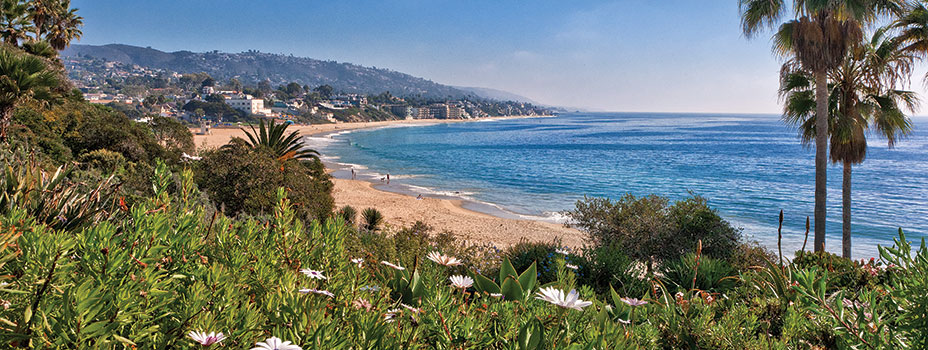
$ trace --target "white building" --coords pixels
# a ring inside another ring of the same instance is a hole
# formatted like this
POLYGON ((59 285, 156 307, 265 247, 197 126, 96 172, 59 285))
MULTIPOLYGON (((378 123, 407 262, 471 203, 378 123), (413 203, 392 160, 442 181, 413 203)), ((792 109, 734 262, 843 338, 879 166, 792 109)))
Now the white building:
POLYGON ((250 95, 245 95, 241 98, 226 98, 225 103, 231 107, 238 110, 244 111, 247 113, 257 115, 267 115, 273 112, 269 109, 264 108, 264 99, 255 99, 250 95))

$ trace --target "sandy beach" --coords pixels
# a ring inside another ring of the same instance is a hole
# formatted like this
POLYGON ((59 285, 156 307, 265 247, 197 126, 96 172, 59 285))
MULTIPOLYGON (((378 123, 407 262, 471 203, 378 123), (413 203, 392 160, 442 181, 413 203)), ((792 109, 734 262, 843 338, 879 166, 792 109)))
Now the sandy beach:
MULTIPOLYGON (((338 206, 350 205, 359 210, 370 207, 380 210, 384 215, 388 225, 405 226, 420 220, 439 231, 447 230, 454 232, 462 239, 476 243, 491 243, 501 246, 507 246, 518 242, 523 239, 531 241, 550 241, 559 237, 566 246, 579 247, 584 243, 584 235, 580 231, 557 224, 531 220, 521 220, 497 217, 463 208, 460 201, 434 198, 417 199, 412 196, 378 190, 369 182, 357 180, 333 179, 335 185, 333 196, 338 206)), ((398 120, 393 121, 310 125, 294 125, 289 130, 297 130, 304 135, 312 135, 338 131, 387 126, 462 122, 466 120, 398 120)), ((237 128, 215 128, 210 135, 194 135, 194 141, 198 148, 213 148, 223 145, 236 136, 245 137, 244 132, 237 128)), ((525 118, 523 117, 501 117, 505 118, 525 118)))

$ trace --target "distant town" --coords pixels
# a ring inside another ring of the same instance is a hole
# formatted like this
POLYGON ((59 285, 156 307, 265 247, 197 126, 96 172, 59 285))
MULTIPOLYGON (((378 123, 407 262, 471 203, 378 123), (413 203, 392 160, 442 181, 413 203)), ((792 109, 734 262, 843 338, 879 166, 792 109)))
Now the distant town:
POLYGON ((72 57, 62 60, 71 81, 82 92, 85 99, 92 103, 106 105, 126 113, 131 119, 143 121, 154 115, 173 118, 204 128, 257 121, 263 118, 283 120, 298 123, 331 123, 407 119, 467 119, 497 116, 526 115, 552 115, 554 111, 522 102, 488 100, 476 97, 455 99, 415 96, 394 96, 389 92, 374 94, 344 93, 328 85, 310 86, 292 82, 275 86, 268 80, 247 84, 234 77, 223 81, 215 79, 206 73, 183 73, 88 57, 72 57))

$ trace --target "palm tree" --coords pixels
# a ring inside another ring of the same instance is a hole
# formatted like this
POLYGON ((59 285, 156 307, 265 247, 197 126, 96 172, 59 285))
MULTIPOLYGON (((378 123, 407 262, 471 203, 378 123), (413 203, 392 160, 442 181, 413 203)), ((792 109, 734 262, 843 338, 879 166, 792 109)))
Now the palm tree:
POLYGON ((0 0, 0 38, 4 42, 14 46, 18 46, 19 42, 28 38, 28 34, 32 29, 32 24, 29 18, 28 5, 18 0, 0 0))
POLYGON ((49 27, 45 35, 44 40, 48 41, 55 49, 62 50, 68 47, 73 39, 78 39, 82 36, 82 32, 79 28, 83 25, 83 18, 77 14, 77 9, 70 8, 70 0, 63 0, 60 5, 57 12, 51 17, 52 21, 49 23, 49 27))
POLYGON ((361 215, 363 222, 361 228, 369 232, 374 232, 379 230, 381 225, 384 220, 383 214, 379 211, 373 208, 368 208, 363 210, 361 215))
POLYGON ((58 74, 47 66, 44 59, 13 49, 0 47, 0 142, 5 142, 14 109, 19 105, 31 99, 36 100, 47 100, 51 98, 51 93, 60 83, 58 74))
POLYGON ((309 159, 314 158, 318 159, 319 153, 313 149, 304 148, 304 144, 300 139, 299 132, 295 131, 285 136, 285 131, 289 125, 286 123, 276 124, 272 121, 266 125, 263 119, 260 122, 259 130, 252 125, 250 132, 242 128, 248 138, 247 142, 252 148, 265 147, 271 150, 279 160, 296 159, 309 159))
MULTIPOLYGON (((851 258, 851 185, 852 166, 865 160, 867 148, 866 132, 869 125, 888 140, 889 147, 893 147, 898 137, 911 132, 911 124, 902 109, 914 111, 917 103, 916 93, 894 89, 910 73, 914 57, 901 49, 900 41, 886 37, 886 29, 880 29, 874 32, 871 40, 851 49, 841 64, 828 74, 832 83, 827 86, 829 118, 828 133, 830 141, 830 155, 832 162, 843 164, 842 199, 842 256, 851 258)), ((804 144, 808 144, 819 135, 817 125, 813 117, 816 104, 813 97, 815 84, 811 74, 794 61, 789 61, 784 67, 781 77, 781 95, 786 101, 784 108, 784 119, 787 123, 799 125, 800 136, 804 144)))
MULTIPOLYGON (((814 79, 815 123, 818 129, 828 130, 827 82, 827 73, 841 63, 849 47, 860 41, 863 26, 874 22, 880 15, 901 12, 905 5, 906 0, 739 0, 743 32, 749 38, 768 28, 779 27, 773 37, 775 53, 785 57, 791 57, 804 69, 811 73, 814 79), (778 25, 779 21, 791 13, 793 19, 778 25)), ((825 249, 827 179, 827 157, 828 133, 821 133, 814 136, 816 177, 815 182, 815 228, 814 249, 819 252, 825 249)))

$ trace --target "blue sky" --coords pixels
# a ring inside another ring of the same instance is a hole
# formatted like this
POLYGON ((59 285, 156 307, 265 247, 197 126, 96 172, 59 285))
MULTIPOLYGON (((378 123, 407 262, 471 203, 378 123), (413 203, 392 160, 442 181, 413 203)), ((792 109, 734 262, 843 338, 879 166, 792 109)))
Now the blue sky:
POLYGON ((349 1, 293 0, 170 0, 148 1, 105 0, 71 0, 85 19, 83 44, 125 43, 170 51, 182 50, 239 52, 251 49, 387 68, 451 85, 490 87, 521 94, 541 103, 608 111, 779 113, 776 93, 779 62, 770 52, 769 34, 748 41, 741 34, 736 0, 647 0, 607 1, 425 0, 349 1))

